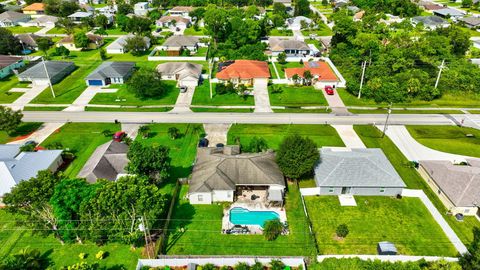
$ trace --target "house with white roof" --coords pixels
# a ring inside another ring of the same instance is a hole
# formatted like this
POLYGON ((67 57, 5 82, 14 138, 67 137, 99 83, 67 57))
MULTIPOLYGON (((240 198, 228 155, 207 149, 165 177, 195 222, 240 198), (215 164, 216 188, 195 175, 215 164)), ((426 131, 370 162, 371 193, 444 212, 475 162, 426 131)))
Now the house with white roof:
POLYGON ((58 21, 58 17, 53 16, 49 15, 43 15, 25 23, 25 26, 45 27, 54 27, 56 22, 58 21))
POLYGON ((286 23, 288 29, 293 30, 298 30, 302 29, 302 22, 306 23, 306 24, 311 26, 313 24, 313 20, 304 16, 299 16, 295 17, 286 19, 285 23, 286 23))
POLYGON ((16 12, 14 11, 6 11, 0 14, 0 27, 10 27, 19 25, 19 24, 28 22, 31 18, 30 15, 25 14, 16 12))
MULTIPOLYGON (((108 54, 122 54, 127 52, 125 48, 125 44, 126 46, 128 38, 132 38, 135 36, 132 34, 127 34, 129 35, 122 36, 118 38, 106 47, 106 50, 108 54)), ((151 44, 151 40, 147 37, 143 37, 145 43, 147 48, 149 48, 151 44)))
POLYGON ((81 23, 82 21, 82 19, 86 18, 93 17, 93 13, 89 12, 78 11, 68 16, 69 19, 71 20, 75 23, 81 23))
POLYGON ((134 5, 134 14, 138 16, 146 16, 150 9, 149 8, 149 3, 147 2, 139 2, 134 5))
POLYGON ((169 62, 167 63, 163 63, 158 65, 156 69, 161 76, 162 80, 176 80, 179 86, 191 86, 193 87, 198 86, 201 80, 202 68, 203 68, 201 64, 190 63, 188 62, 169 62))

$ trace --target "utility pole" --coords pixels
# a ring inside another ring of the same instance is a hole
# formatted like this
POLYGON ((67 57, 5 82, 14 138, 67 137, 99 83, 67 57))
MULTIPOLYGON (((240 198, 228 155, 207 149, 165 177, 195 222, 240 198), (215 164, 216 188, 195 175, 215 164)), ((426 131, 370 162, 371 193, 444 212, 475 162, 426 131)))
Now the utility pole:
POLYGON ((390 103, 388 109, 386 120, 384 126, 383 132, 382 134, 382 138, 384 138, 387 128, 389 119, 391 112, 392 103, 390 103))
POLYGON ((436 89, 439 83, 439 82, 441 75, 442 71, 445 66, 444 67, 445 60, 442 60, 442 62, 439 68, 439 72, 437 77, 435 85, 435 89, 436 89))
POLYGON ((213 61, 211 58, 208 64, 209 66, 209 83, 210 95, 210 99, 214 98, 213 97, 212 86, 211 79, 212 81, 212 76, 211 76, 213 71, 212 70, 213 61))
POLYGON ((50 77, 48 73, 48 72, 43 56, 41 57, 43 65, 48 81, 49 86, 52 94, 53 98, 56 98, 53 88, 52 84, 51 83, 50 77))
POLYGON ((361 92, 363 85, 365 72, 366 66, 367 61, 363 61, 362 64, 362 74, 361 78, 360 87, 358 95, 358 97, 356 98, 360 99, 361 97, 361 92))
POLYGON ((148 246, 148 245, 147 228, 145 224, 145 221, 143 216, 142 215, 140 219, 141 221, 140 230, 144 232, 145 244, 146 242, 145 246, 147 250, 147 254, 149 258, 150 259, 151 259, 150 250, 148 246))

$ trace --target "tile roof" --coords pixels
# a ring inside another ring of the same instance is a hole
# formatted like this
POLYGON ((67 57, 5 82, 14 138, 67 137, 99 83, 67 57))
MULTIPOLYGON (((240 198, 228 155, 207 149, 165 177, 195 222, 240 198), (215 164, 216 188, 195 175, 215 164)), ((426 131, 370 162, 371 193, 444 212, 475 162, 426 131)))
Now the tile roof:
POLYGON ((23 59, 22 58, 22 57, 13 56, 7 55, 0 55, 0 68, 3 68, 11 65, 23 59))
POLYGON ((108 78, 122 78, 128 75, 132 70, 135 66, 135 62, 112 62, 106 61, 108 62, 104 62, 86 77, 87 80, 96 80, 100 79, 102 80, 108 78))
POLYGON ((340 186, 345 187, 404 187, 406 186, 399 175, 384 154, 381 149, 374 148, 362 149, 336 148, 331 148, 323 147, 320 151, 320 162, 315 169, 315 180, 318 186, 336 187, 340 186))
MULTIPOLYGON (((20 34, 16 36, 21 42, 27 45, 32 47, 36 47, 37 45, 36 40, 41 37, 40 36, 33 34, 20 34)), ((47 37, 45 37, 49 39, 51 38, 47 37)))
POLYGON ((30 5, 23 8, 22 10, 25 11, 44 11, 45 9, 45 4, 43 3, 34 3, 30 5))
POLYGON ((222 70, 216 74, 216 78, 226 80, 234 78, 246 79, 259 78, 270 78, 270 74, 267 62, 260 61, 254 60, 235 60, 233 63, 227 66, 222 70))
POLYGON ((312 75, 320 81, 334 81, 338 80, 338 79, 327 63, 322 61, 316 61, 314 62, 305 62, 303 68, 287 68, 284 70, 287 77, 287 78, 291 78, 296 74, 301 77, 303 77, 304 72, 308 70, 310 71, 312 75))
POLYGON ((49 15, 44 15, 30 21, 30 23, 45 23, 50 22, 54 23, 58 21, 58 17, 53 16, 49 15))

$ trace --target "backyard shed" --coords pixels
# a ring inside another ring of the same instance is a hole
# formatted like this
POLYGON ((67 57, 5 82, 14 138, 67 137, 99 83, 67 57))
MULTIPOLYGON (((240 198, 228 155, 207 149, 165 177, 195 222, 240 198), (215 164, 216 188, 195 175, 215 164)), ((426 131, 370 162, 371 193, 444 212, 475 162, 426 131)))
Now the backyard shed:
POLYGON ((377 245, 377 249, 378 255, 397 255, 397 250, 394 244, 390 242, 384 241, 383 242, 379 242, 377 245))

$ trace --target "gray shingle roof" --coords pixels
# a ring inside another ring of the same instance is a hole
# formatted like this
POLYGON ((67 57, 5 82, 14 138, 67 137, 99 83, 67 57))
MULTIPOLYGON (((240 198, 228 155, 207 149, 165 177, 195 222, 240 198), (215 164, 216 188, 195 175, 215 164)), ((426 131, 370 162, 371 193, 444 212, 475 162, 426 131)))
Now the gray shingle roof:
POLYGON ((412 18, 412 21, 416 23, 420 23, 420 22, 427 26, 431 26, 429 25, 435 26, 443 24, 448 23, 446 20, 440 17, 436 16, 417 16, 412 18))
MULTIPOLYGON (((57 61, 45 61, 45 64, 47 68, 48 73, 50 77, 51 78, 63 73, 68 69, 75 65, 74 64, 73 62, 57 61)), ((42 62, 37 63, 37 64, 18 75, 21 79, 23 77, 28 78, 43 79, 47 79, 47 75, 45 72, 45 70, 42 62)))
POLYGON ((296 50, 310 50, 310 47, 303 41, 297 40, 287 39, 269 38, 269 45, 272 51, 296 50))
POLYGON ((49 15, 45 15, 40 17, 39 17, 30 21, 29 23, 47 23, 49 22, 54 23, 58 21, 58 17, 53 16, 49 15))
MULTIPOLYGON (((35 34, 20 34, 16 36, 21 42, 28 46, 33 47, 37 47, 37 43, 36 40, 41 37, 35 34)), ((47 37, 45 38, 49 39, 51 38, 47 37)))
POLYGON ((162 46, 177 47, 181 47, 186 46, 190 47, 191 46, 195 46, 198 42, 199 44, 199 38, 194 36, 175 35, 170 37, 162 44, 162 46))
POLYGON ((99 179, 105 179, 113 181, 116 180, 118 174, 124 174, 126 165, 128 164, 128 160, 127 156, 128 148, 126 144, 118 142, 112 140, 99 146, 94 152, 79 173, 77 177, 86 178, 88 182, 94 183, 99 179))
POLYGON ((471 166, 454 165, 449 161, 420 161, 420 164, 455 206, 460 207, 465 207, 474 206, 474 203, 480 203, 480 165, 478 161, 469 161, 471 166))
POLYGON ((0 21, 5 21, 9 22, 11 21, 13 22, 24 19, 25 18, 30 18, 30 16, 25 14, 13 11, 6 11, 0 14, 0 21))
POLYGON ((438 14, 444 16, 463 16, 466 14, 456 9, 449 8, 445 8, 443 9, 433 10, 434 14, 438 14))
POLYGON ((160 74, 169 75, 179 75, 179 80, 180 80, 187 77, 192 77, 198 79, 200 79, 202 70, 202 66, 201 64, 197 64, 186 62, 169 62, 167 63, 159 64, 156 69, 160 74))
POLYGON ((228 155, 211 147, 209 148, 198 148, 197 152, 196 163, 194 166, 190 182, 189 193, 198 192, 210 192, 213 190, 235 190, 236 185, 277 185, 285 188, 285 181, 283 175, 275 161, 275 156, 273 152, 261 153, 254 154, 250 153, 232 155, 228 155))
MULTIPOLYGON (((127 39, 134 37, 136 35, 131 34, 127 34, 129 35, 122 36, 118 38, 110 44, 108 45, 106 49, 109 50, 119 49, 123 49, 124 47, 127 43, 127 39)), ((143 37, 144 40, 146 44, 150 43, 150 38, 146 37, 143 37)))
POLYGON ((132 70, 135 66, 135 62, 104 62, 85 78, 88 80, 102 79, 111 78, 122 78, 128 75, 132 70))
POLYGON ((480 24, 480 18, 474 17, 467 17, 463 18, 460 18, 459 21, 463 21, 464 23, 473 27, 479 26, 480 24))
POLYGON ((318 186, 322 187, 405 187, 404 183, 381 149, 372 148, 368 149, 329 148, 323 147, 320 152, 320 162, 315 169, 315 180, 318 186))

